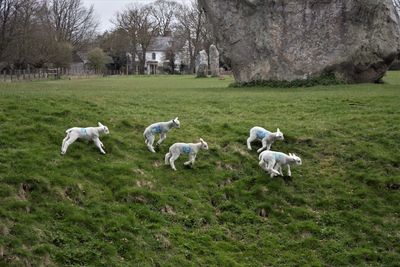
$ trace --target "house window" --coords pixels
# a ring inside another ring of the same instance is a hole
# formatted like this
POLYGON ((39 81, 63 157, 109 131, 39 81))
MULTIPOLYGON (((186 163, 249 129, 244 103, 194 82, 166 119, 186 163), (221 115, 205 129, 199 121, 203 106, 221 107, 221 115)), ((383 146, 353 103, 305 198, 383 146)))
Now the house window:
POLYGON ((152 53, 152 60, 156 60, 156 53, 152 53))

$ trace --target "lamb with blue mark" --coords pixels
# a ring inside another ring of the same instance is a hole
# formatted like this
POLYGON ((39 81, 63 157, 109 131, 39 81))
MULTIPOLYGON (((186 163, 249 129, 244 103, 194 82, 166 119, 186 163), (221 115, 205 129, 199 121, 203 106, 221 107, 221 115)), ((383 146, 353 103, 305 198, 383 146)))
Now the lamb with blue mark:
POLYGON ((154 149, 153 144, 155 140, 155 135, 158 134, 160 135, 160 138, 157 143, 159 146, 166 138, 166 133, 172 129, 173 128, 180 128, 180 123, 178 119, 178 117, 176 117, 176 118, 167 122, 160 122, 154 123, 147 127, 144 132, 143 135, 145 139, 145 142, 150 152, 156 153, 154 149))
POLYGON ((106 154, 103 143, 100 141, 99 136, 102 134, 109 134, 109 130, 108 127, 103 125, 99 122, 98 123, 98 127, 89 127, 85 128, 79 127, 74 127, 67 130, 66 131, 67 135, 63 140, 61 150, 61 154, 65 154, 67 151, 68 147, 78 139, 88 140, 92 140, 94 143, 98 148, 102 154, 106 154))
POLYGON ((251 143, 252 142, 256 140, 260 140, 262 143, 262 147, 256 151, 259 153, 265 149, 270 150, 272 144, 277 140, 284 140, 284 138, 283 134, 280 130, 279 127, 276 132, 271 132, 261 127, 257 126, 250 129, 250 135, 248 139, 247 140, 247 146, 249 150, 252 150, 251 143))
POLYGON ((172 169, 176 171, 176 168, 174 162, 178 159, 181 154, 188 154, 189 156, 189 161, 185 162, 184 165, 193 165, 195 161, 197 154, 201 149, 208 150, 208 145, 201 137, 199 141, 199 143, 176 143, 172 145, 169 149, 169 151, 165 156, 165 163, 166 165, 170 165, 172 169))
POLYGON ((288 171, 288 176, 291 176, 291 172, 290 165, 302 165, 302 160, 296 155, 291 153, 287 154, 280 152, 272 151, 268 150, 263 152, 259 156, 259 163, 260 167, 269 173, 271 178, 272 177, 280 175, 283 177, 282 166, 286 166, 288 171))

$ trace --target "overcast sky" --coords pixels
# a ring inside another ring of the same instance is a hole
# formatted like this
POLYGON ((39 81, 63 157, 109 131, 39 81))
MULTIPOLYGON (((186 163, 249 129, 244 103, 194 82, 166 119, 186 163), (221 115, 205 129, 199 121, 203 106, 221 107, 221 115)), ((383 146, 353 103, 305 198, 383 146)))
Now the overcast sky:
MULTIPOLYGON (((99 25, 99 31, 103 32, 103 31, 111 29, 113 25, 110 21, 115 15, 116 12, 123 10, 125 6, 129 4, 136 3, 147 4, 153 2, 153 0, 83 0, 83 3, 88 7, 92 5, 94 6, 95 12, 100 24, 99 25)), ((176 2, 187 2, 191 0, 180 0, 176 2)))

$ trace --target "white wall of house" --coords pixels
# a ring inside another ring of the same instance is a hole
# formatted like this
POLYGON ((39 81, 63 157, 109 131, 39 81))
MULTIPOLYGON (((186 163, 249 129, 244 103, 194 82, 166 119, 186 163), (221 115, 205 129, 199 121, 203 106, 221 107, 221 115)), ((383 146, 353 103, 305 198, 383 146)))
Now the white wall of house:
MULTIPOLYGON (((146 54, 146 66, 147 70, 146 73, 149 74, 154 74, 154 69, 149 65, 155 65, 154 61, 157 61, 157 66, 155 74, 159 73, 157 68, 162 68, 166 59, 166 53, 163 51, 147 51, 146 54), (153 57, 153 53, 154 55, 156 57, 153 57)), ((176 55, 175 58, 175 70, 178 71, 181 63, 181 59, 180 55, 176 55)))
POLYGON ((146 62, 151 61, 158 61, 160 63, 161 61, 161 65, 162 67, 162 62, 166 61, 165 60, 165 52, 161 51, 150 51, 146 52, 146 62), (153 52, 155 55, 155 59, 153 59, 153 52))

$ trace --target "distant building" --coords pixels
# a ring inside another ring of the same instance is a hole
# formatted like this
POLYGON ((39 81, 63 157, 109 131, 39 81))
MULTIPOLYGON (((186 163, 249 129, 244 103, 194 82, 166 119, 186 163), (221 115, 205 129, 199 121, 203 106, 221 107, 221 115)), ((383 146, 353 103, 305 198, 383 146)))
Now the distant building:
MULTIPOLYGON (((159 36, 153 38, 146 52, 145 73, 150 75, 153 74, 162 74, 172 70, 169 69, 171 65, 169 58, 174 53, 175 72, 181 72, 182 66, 187 64, 185 61, 184 50, 182 49, 182 45, 175 43, 173 36, 159 36)), ((130 53, 127 53, 128 60, 130 61, 129 65, 132 66, 132 57, 130 53)), ((136 56, 136 62, 138 67, 138 59, 136 56)), ((139 71, 136 69, 136 73, 139 71)))
POLYGON ((89 62, 87 58, 87 54, 83 52, 77 52, 73 54, 72 62, 70 65, 69 69, 71 73, 73 73, 78 74, 83 73, 87 70, 87 66, 88 62, 89 62))

